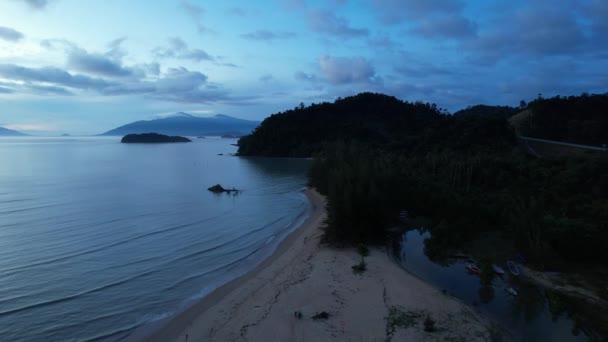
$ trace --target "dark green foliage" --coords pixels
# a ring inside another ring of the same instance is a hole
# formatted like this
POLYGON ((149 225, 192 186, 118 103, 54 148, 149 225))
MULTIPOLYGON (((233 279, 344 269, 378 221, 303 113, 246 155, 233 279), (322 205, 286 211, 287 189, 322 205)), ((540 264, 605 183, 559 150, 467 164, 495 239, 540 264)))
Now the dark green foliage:
POLYGON ((367 265, 363 259, 362 259, 360 263, 357 264, 352 266, 352 269, 355 274, 360 274, 366 271, 367 269, 367 265))
POLYGON ((520 108, 511 107, 507 106, 496 106, 480 105, 470 106, 465 109, 458 111, 453 114, 457 119, 461 119, 473 117, 475 118, 482 117, 490 118, 507 119, 514 115, 518 113, 521 109, 526 107, 525 100, 522 105, 520 102, 520 108))
POLYGON ((594 95, 583 94, 579 96, 564 97, 558 96, 548 99, 539 98, 528 105, 533 114, 523 123, 522 134, 531 137, 576 143, 595 145, 608 144, 608 94, 594 95))
POLYGON ((179 136, 170 136, 154 133, 145 133, 141 134, 130 134, 126 135, 121 139, 121 143, 174 143, 191 142, 191 140, 187 138, 179 136))
MULTIPOLYGON (((515 132, 506 120, 514 109, 477 106, 455 116, 445 115, 431 105, 406 103, 389 96, 366 93, 329 103, 297 108, 268 118, 252 135, 240 140, 240 153, 279 156, 315 156, 309 175, 309 184, 326 196, 328 214, 325 231, 325 241, 337 244, 383 243, 388 235, 388 228, 398 220, 400 210, 405 209, 414 215, 429 217, 433 222, 428 227, 434 236, 426 245, 427 253, 438 255, 474 239, 484 232, 499 232, 530 260, 543 264, 557 255, 566 259, 604 264, 608 257, 605 247, 608 243, 608 154, 602 153, 550 160, 534 158, 525 154, 518 146, 515 132)), ((527 127, 544 132, 562 132, 561 119, 577 111, 576 118, 605 124, 606 95, 534 100, 527 108, 535 113, 527 127), (561 113, 553 118, 548 112, 561 113)), ((583 135, 590 143, 599 137, 588 128, 583 135)), ((540 136, 555 139, 560 136, 540 136)))
POLYGON ((424 330, 427 332, 434 332, 436 331, 435 322, 428 314, 424 322, 424 330))
POLYGON ((357 246, 357 251, 358 253, 362 258, 365 257, 369 256, 369 249, 363 244, 359 244, 358 248, 357 246))
POLYGON ((308 157, 322 150, 327 142, 350 141, 354 140, 374 146, 385 146, 389 144, 401 144, 407 142, 411 136, 428 126, 429 122, 440 116, 439 110, 430 104, 404 102, 387 95, 368 93, 362 93, 355 96, 339 99, 332 103, 313 104, 307 107, 302 104, 294 109, 270 116, 249 136, 239 139, 239 154, 246 155, 308 157))
POLYGON ((341 243, 382 242, 387 235, 387 229, 398 217, 399 210, 404 207, 414 214, 433 218, 436 224, 430 226, 434 238, 426 245, 427 253, 438 254, 455 248, 485 231, 501 231, 505 237, 513 239, 520 250, 531 260, 544 263, 557 253, 565 259, 600 263, 608 257, 604 247, 608 242, 608 154, 553 160, 535 159, 502 144, 472 144, 465 150, 447 140, 447 144, 440 141, 426 147, 427 153, 423 155, 416 150, 396 152, 379 151, 360 144, 339 144, 330 146, 314 160, 310 173, 310 184, 326 194, 328 201, 328 218, 325 238, 330 242, 341 243))

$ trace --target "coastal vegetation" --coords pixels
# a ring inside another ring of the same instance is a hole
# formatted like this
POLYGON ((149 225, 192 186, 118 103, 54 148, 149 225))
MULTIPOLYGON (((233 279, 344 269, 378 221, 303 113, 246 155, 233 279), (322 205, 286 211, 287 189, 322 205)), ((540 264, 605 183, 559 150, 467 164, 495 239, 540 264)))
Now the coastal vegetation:
MULTIPOLYGON (((433 104, 405 102, 382 94, 365 93, 327 103, 304 106, 268 117, 251 135, 239 139, 239 155, 314 157, 309 172, 309 184, 326 197, 327 213, 323 238, 326 243, 339 246, 356 246, 362 244, 383 244, 405 228, 402 212, 409 220, 424 221, 424 229, 432 233, 425 241, 425 253, 433 261, 443 265, 453 262, 452 255, 468 254, 481 261, 480 298, 484 304, 494 297, 492 264, 514 258, 526 261, 533 269, 559 271, 581 280, 586 292, 585 301, 568 307, 585 308, 578 311, 577 322, 588 322, 601 334, 608 336, 606 321, 608 306, 593 298, 608 298, 606 268, 608 237, 608 153, 553 145, 537 153, 522 136, 602 146, 608 128, 608 94, 545 98, 540 97, 528 104, 522 101, 519 107, 473 105, 452 115, 433 104)), ((353 265, 354 272, 366 266, 362 257, 362 265, 353 265)), ((524 307, 539 307, 526 302, 524 307)))
POLYGON ((130 134, 126 135, 121 139, 121 143, 174 143, 191 142, 191 140, 187 138, 179 136, 170 136, 154 133, 145 133, 141 134, 130 134))
MULTIPOLYGON (((428 242, 427 250, 438 257, 460 249, 467 242, 489 232, 496 232, 529 260, 542 267, 556 260, 604 265, 608 255, 604 247, 608 242, 608 156, 602 153, 550 159, 542 159, 530 155, 521 147, 515 130, 509 121, 517 112, 515 108, 475 106, 452 116, 432 104, 404 102, 386 95, 364 93, 327 103, 304 106, 268 117, 252 134, 239 140, 239 154, 248 155, 314 157, 309 176, 310 184, 327 197, 328 218, 324 237, 327 242, 337 244, 382 243, 397 222, 399 212, 405 209, 413 215, 430 217, 433 239, 428 242)), ((517 110, 531 112, 523 128, 531 135, 538 133, 542 137, 557 139, 562 135, 542 135, 541 122, 546 121, 547 131, 558 132, 566 126, 553 123, 554 119, 547 114, 549 110, 559 110, 558 119, 578 122, 593 121, 605 125, 605 116, 590 116, 583 109, 593 106, 595 114, 608 109, 607 95, 584 95, 579 97, 544 99, 540 98, 517 110)), ((598 142, 599 138, 591 134, 585 143, 598 142)))

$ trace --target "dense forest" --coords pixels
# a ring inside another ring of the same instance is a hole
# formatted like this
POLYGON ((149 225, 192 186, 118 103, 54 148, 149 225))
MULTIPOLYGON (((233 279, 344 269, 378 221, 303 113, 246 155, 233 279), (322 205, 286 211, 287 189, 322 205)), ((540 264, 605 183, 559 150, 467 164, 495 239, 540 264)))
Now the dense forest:
POLYGON ((608 143, 608 94, 598 95, 584 94, 580 96, 558 96, 548 99, 538 98, 528 104, 529 113, 523 113, 518 127, 522 135, 537 138, 600 146, 608 143))
MULTIPOLYGON (((293 156, 314 156, 309 177, 310 184, 326 195, 328 202, 328 218, 324 237, 328 243, 347 244, 383 242, 397 221, 401 210, 406 210, 414 215, 430 218, 434 240, 432 248, 447 250, 487 232, 498 232, 531 260, 541 263, 557 256, 575 262, 605 263, 608 257, 605 247, 608 243, 608 156, 605 152, 558 159, 543 159, 528 155, 519 145, 515 131, 508 120, 516 111, 514 107, 471 107, 455 115, 450 115, 429 104, 403 102, 389 96, 366 93, 328 103, 299 108, 270 117, 250 136, 240 141, 240 153, 250 155, 293 156)), ((540 100, 531 103, 526 109, 545 114, 540 108, 546 104, 548 109, 556 99, 540 100)), ((606 112, 608 102, 603 102, 603 108, 593 110, 606 112)))
POLYGON ((263 121, 250 136, 241 138, 239 142, 239 155, 308 157, 320 151, 326 143, 331 142, 354 140, 374 146, 383 147, 402 143, 412 139, 442 116, 440 110, 433 104, 403 102, 393 97, 379 94, 363 93, 356 96, 339 99, 333 103, 312 104, 306 108, 303 104, 294 109, 272 115, 263 121))

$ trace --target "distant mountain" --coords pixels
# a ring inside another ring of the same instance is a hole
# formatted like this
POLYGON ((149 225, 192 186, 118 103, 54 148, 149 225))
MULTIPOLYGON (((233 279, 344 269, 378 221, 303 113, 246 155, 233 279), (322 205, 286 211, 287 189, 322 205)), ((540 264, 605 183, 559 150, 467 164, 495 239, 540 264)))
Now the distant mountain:
POLYGON ((25 136, 26 134, 13 130, 8 129, 1 127, 0 128, 0 136, 25 136))
POLYGON ((105 136, 123 136, 128 134, 147 133, 156 133, 169 135, 190 136, 203 136, 208 135, 221 136, 226 135, 241 136, 250 134, 261 122, 240 119, 224 115, 219 114, 212 117, 199 117, 180 112, 167 117, 149 120, 136 121, 101 134, 105 136))

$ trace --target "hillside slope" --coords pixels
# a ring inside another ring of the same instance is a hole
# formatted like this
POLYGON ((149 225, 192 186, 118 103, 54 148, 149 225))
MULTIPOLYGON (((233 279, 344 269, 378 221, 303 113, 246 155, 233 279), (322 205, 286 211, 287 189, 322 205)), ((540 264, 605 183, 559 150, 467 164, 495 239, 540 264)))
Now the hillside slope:
POLYGON ((127 124, 101 134, 105 136, 122 136, 128 134, 148 133, 153 132, 168 135, 194 136, 207 135, 229 135, 240 136, 248 134, 259 125, 259 121, 254 121, 239 119, 224 115, 216 115, 212 117, 199 117, 184 113, 178 113, 169 117, 151 120, 143 120, 127 124))

